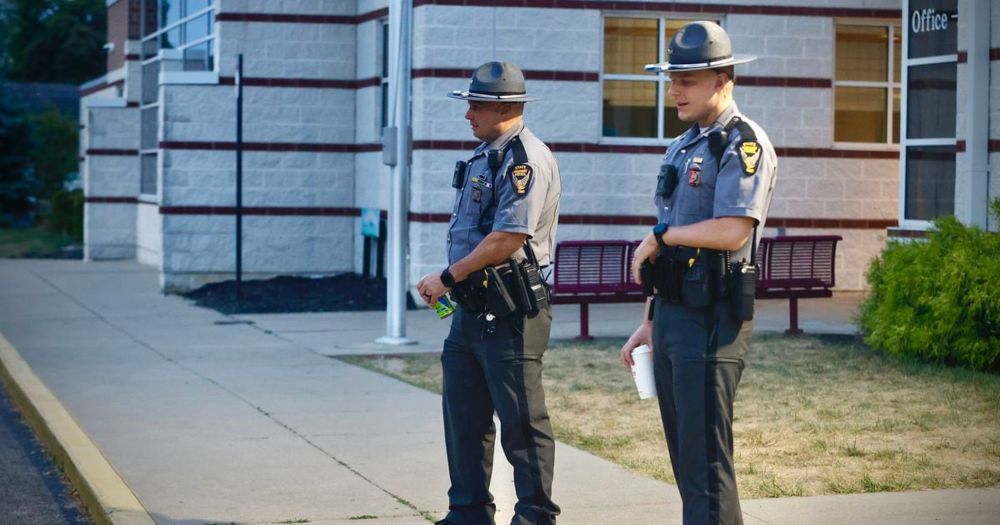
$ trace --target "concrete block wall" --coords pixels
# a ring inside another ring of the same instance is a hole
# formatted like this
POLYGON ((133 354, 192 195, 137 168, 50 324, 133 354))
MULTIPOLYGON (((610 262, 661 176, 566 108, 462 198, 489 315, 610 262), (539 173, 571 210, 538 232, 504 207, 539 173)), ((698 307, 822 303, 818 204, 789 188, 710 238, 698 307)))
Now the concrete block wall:
MULTIPOLYGON (((354 144, 381 144, 382 128, 382 91, 380 83, 382 72, 382 21, 376 18, 356 24, 355 80, 361 81, 361 87, 355 90, 354 144), (377 83, 373 85, 373 78, 377 83)), ((386 211, 389 201, 389 167, 382 163, 382 151, 365 151, 354 154, 354 206, 358 208, 376 208, 386 211)), ((353 271, 360 273, 363 269, 364 240, 360 233, 361 221, 357 217, 350 228, 355 237, 353 259, 353 271)), ((384 0, 377 1, 363 0, 358 2, 357 14, 364 14, 387 8, 384 0)))
MULTIPOLYGON (((280 274, 332 274, 353 270, 355 218, 346 212, 300 214, 310 208, 349 209, 354 206, 355 155, 348 148, 355 143, 355 90, 348 87, 248 86, 244 87, 244 142, 260 144, 244 150, 244 207, 259 209, 244 216, 243 267, 247 278, 262 278, 280 274)), ((205 212, 205 207, 232 207, 235 203, 235 153, 231 147, 206 149, 205 143, 233 143, 235 139, 235 101, 233 85, 161 85, 162 120, 159 140, 180 145, 161 150, 160 205, 169 211, 161 217, 163 252, 162 286, 168 290, 188 289, 219 279, 230 279, 235 266, 235 218, 231 212, 205 212)), ((235 77, 236 54, 243 53, 245 79, 348 81, 355 80, 355 26, 351 24, 292 23, 271 21, 246 22, 224 21, 217 24, 219 59, 218 73, 221 78, 235 77)), ((218 12, 315 15, 355 15, 353 3, 308 1, 266 2, 221 0, 218 12)))
POLYGON ((98 93, 82 100, 82 118, 84 127, 81 131, 81 146, 85 154, 82 168, 84 193, 88 200, 84 206, 84 256, 86 260, 116 259, 131 258, 135 256, 136 230, 136 205, 132 200, 139 194, 138 157, 128 151, 136 151, 138 147, 138 110, 133 108, 93 106, 89 102, 107 95, 98 93))
MULTIPOLYGON (((525 70, 600 72, 603 13, 598 10, 507 8, 425 5, 415 9, 414 68, 471 68, 490 59, 510 60, 525 70)), ((779 179, 770 217, 895 220, 898 215, 898 161, 893 159, 863 159, 816 156, 783 156, 779 161, 779 179)), ((739 76, 834 79, 835 22, 832 17, 737 15, 721 16, 738 52, 760 55, 760 60, 737 68, 739 76)), ((575 215, 653 215, 651 198, 661 154, 575 153, 560 152, 556 156, 561 168, 563 193, 561 213, 575 215)), ((833 149, 833 88, 736 87, 736 100, 742 111, 763 125, 777 148, 833 149)), ((601 135, 601 82, 528 80, 528 90, 543 100, 526 106, 527 125, 546 143, 609 143, 601 135)), ((425 77, 413 80, 415 140, 474 140, 463 117, 466 105, 446 98, 446 92, 467 87, 466 79, 425 77)), ((415 151, 411 210, 421 213, 447 213, 454 195, 447 184, 455 161, 468 157, 469 151, 415 151)), ((839 288, 862 290, 864 270, 884 244, 885 230, 821 230, 827 234, 841 234, 845 238, 837 258, 839 288)), ((443 224, 413 224, 411 232, 411 280, 444 263, 443 237, 447 227, 443 224)), ((644 235, 646 228, 570 226, 559 228, 558 239, 621 238, 624 232, 644 235)), ((899 1, 856 1, 809 4, 841 8, 900 9, 899 1)), ((807 229, 786 229, 785 234, 807 234, 807 229)), ((696 13, 678 13, 677 18, 698 17, 696 13)))

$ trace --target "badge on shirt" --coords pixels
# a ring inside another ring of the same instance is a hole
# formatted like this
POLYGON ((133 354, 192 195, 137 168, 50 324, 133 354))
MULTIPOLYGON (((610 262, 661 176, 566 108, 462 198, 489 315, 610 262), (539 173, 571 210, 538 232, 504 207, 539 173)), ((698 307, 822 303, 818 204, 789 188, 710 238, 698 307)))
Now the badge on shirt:
POLYGON ((761 148, 758 142, 754 141, 743 141, 739 147, 739 153, 743 164, 743 168, 746 175, 754 175, 758 169, 761 158, 761 148))
POLYGON ((532 175, 532 168, 526 164, 517 164, 511 168, 511 176, 510 178, 517 196, 523 196, 527 194, 532 175))
POLYGON ((701 169, 700 165, 696 163, 692 163, 689 167, 688 172, 688 182, 690 186, 695 187, 699 186, 701 181, 701 169))

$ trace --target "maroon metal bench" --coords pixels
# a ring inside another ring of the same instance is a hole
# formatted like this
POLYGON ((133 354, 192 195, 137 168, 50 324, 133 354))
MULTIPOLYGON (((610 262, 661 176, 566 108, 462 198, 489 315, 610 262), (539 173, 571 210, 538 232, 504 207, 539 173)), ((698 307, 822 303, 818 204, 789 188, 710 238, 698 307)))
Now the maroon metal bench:
POLYGON ((798 299, 831 297, 835 281, 835 253, 837 241, 843 240, 841 236, 831 235, 829 236, 781 236, 770 238, 762 238, 758 251, 758 259, 761 271, 756 287, 756 298, 761 299, 788 298, 790 302, 789 309, 789 328, 785 333, 792 334, 801 334, 798 324, 798 299))
POLYGON ((592 339, 589 333, 589 303, 620 303, 645 302, 641 286, 631 279, 629 270, 633 252, 638 242, 620 240, 598 241, 563 241, 557 244, 555 254, 555 269, 552 296, 552 304, 580 304, 580 334, 577 339, 582 340, 592 339))

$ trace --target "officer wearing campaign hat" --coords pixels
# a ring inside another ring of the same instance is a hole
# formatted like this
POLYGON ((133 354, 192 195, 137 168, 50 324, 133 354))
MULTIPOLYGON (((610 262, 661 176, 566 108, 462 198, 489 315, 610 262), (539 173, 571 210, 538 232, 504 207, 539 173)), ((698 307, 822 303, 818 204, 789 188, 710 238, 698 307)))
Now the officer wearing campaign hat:
MULTIPOLYGON (((443 411, 450 480, 448 515, 439 524, 492 524, 496 506, 489 490, 495 437, 494 412, 501 424, 501 445, 513 468, 517 498, 512 525, 554 524, 560 510, 551 497, 555 446, 541 382, 542 358, 550 337, 551 313, 547 302, 529 314, 519 310, 504 316, 494 315, 493 308, 459 302, 441 356, 443 375, 443 411)), ((423 277, 416 288, 426 303, 433 306, 443 294, 478 287, 482 269, 499 265, 512 258, 533 260, 546 273, 555 236, 561 189, 558 166, 549 148, 524 125, 523 105, 533 99, 527 96, 523 73, 509 62, 488 62, 475 69, 468 90, 451 92, 448 97, 469 102, 465 117, 470 123, 473 135, 481 142, 467 161, 457 162, 452 184, 455 189, 455 202, 446 237, 448 267, 423 277)))
POLYGON ((647 305, 647 316, 620 351, 624 364, 633 366, 631 351, 644 343, 654 350, 654 370, 660 411, 672 466, 683 502, 683 522, 687 525, 742 524, 733 458, 733 403, 751 340, 757 245, 765 222, 775 182, 777 165, 776 153, 763 129, 740 112, 733 101, 734 65, 751 61, 756 57, 733 56, 729 35, 715 23, 698 21, 683 26, 670 41, 668 63, 648 65, 647 69, 670 74, 669 94, 676 103, 679 118, 693 126, 670 143, 660 169, 654 198, 658 223, 635 251, 633 274, 636 281, 650 280, 656 291, 647 305))

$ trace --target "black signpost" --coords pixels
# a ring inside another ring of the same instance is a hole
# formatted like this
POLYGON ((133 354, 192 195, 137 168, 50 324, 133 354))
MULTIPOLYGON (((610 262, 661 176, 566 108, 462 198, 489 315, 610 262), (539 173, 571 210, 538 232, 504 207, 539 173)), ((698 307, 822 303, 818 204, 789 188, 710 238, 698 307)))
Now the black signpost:
POLYGON ((236 236, 235 240, 236 260, 235 267, 236 277, 236 291, 237 301, 242 301, 242 180, 243 112, 243 87, 242 83, 243 69, 243 55, 239 54, 237 58, 237 69, 235 81, 236 87, 236 141, 235 145, 236 155, 236 204, 235 208, 236 224, 236 236))

